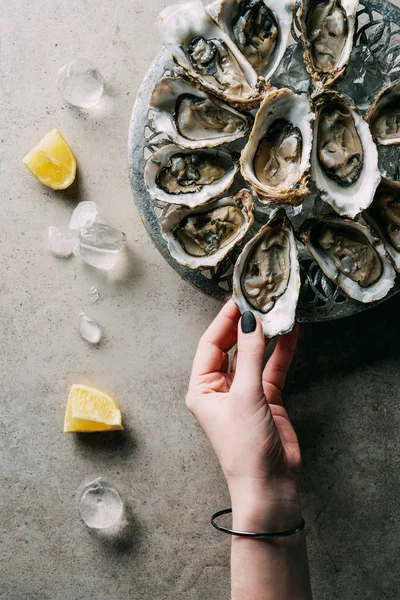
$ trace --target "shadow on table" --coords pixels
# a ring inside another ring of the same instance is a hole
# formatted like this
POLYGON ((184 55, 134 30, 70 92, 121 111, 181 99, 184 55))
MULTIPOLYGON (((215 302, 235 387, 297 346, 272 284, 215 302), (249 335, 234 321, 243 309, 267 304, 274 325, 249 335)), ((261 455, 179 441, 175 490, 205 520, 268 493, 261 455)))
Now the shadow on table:
POLYGON ((353 317, 331 322, 302 326, 298 350, 285 390, 285 402, 299 437, 303 458, 302 499, 308 526, 308 538, 315 596, 321 600, 353 600, 357 599, 396 600, 398 596, 398 579, 400 570, 396 560, 400 527, 398 512, 400 453, 399 433, 400 421, 399 403, 400 383, 398 378, 400 351, 400 298, 395 298, 353 317))
POLYGON ((117 526, 103 530, 99 529, 95 529, 89 530, 92 538, 100 544, 103 552, 107 555, 131 555, 139 551, 141 535, 140 526, 138 521, 134 515, 130 506, 125 504, 124 509, 124 513, 120 523, 117 526))
POLYGON ((136 442, 132 431, 128 426, 122 431, 115 431, 100 433, 79 433, 74 436, 75 442, 81 451, 89 456, 94 456, 105 455, 112 458, 115 455, 122 456, 120 455, 128 456, 132 455, 137 449, 136 442))

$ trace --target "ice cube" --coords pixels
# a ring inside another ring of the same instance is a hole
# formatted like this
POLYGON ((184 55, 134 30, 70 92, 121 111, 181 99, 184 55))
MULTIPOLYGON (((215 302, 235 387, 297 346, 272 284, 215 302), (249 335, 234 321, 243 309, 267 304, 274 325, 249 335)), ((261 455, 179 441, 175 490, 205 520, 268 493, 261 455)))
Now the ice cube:
POLYGON ((93 304, 94 303, 98 300, 100 296, 98 291, 96 287, 92 286, 91 287, 89 291, 90 296, 90 300, 93 304))
POLYGON ((96 344, 100 342, 102 335, 102 330, 98 323, 92 319, 87 315, 83 311, 80 316, 80 325, 79 327, 81 336, 87 341, 92 344, 96 344))
POLYGON ((102 223, 94 222, 91 226, 81 229, 78 234, 77 243, 74 249, 74 254, 81 257, 87 263, 98 269, 111 270, 116 264, 123 246, 125 235, 116 229, 102 223))
POLYGON ((104 90, 104 84, 102 76, 95 64, 85 58, 74 60, 60 69, 58 76, 58 88, 63 99, 70 104, 79 108, 89 108, 95 105, 100 99, 104 90))
POLYGON ((97 216, 97 206, 95 202, 91 201, 83 201, 78 204, 74 210, 71 217, 69 225, 69 230, 75 230, 90 226, 95 220, 97 216))
POLYGON ((307 71, 304 60, 303 50, 301 44, 295 44, 290 46, 289 46, 277 70, 271 79, 271 83, 276 87, 281 88, 287 87, 292 90, 299 93, 308 92, 311 82, 310 76, 307 71))
POLYGON ((121 519, 123 512, 123 502, 116 488, 109 484, 100 477, 86 485, 78 491, 78 504, 80 515, 87 526, 91 528, 100 529, 111 527, 116 525, 121 519))
POLYGON ((48 227, 47 232, 48 246, 50 250, 55 256, 63 258, 68 258, 73 254, 73 250, 76 243, 76 235, 71 232, 63 232, 55 227, 48 227))

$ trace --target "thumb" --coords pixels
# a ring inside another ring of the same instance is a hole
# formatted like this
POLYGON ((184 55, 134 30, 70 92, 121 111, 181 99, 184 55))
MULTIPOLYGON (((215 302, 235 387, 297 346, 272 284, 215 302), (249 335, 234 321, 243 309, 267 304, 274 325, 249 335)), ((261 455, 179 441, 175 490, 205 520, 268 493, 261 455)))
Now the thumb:
POLYGON ((238 340, 237 359, 235 377, 232 386, 236 392, 248 394, 257 394, 260 392, 263 396, 262 379, 265 346, 266 344, 261 322, 250 310, 243 313, 238 329, 238 340))

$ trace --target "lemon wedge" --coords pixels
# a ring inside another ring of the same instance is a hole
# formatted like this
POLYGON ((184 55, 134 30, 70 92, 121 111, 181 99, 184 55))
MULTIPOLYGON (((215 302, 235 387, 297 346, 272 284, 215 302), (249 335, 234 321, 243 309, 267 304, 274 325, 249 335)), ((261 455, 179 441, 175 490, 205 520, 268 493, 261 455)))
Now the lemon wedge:
POLYGON ((49 133, 27 154, 23 160, 24 164, 39 182, 48 187, 55 190, 65 189, 71 185, 75 179, 76 173, 76 160, 68 144, 60 132, 56 128, 49 133))
POLYGON ((70 390, 66 410, 64 424, 64 433, 75 432, 97 432, 106 431, 123 430, 120 411, 116 402, 112 397, 96 389, 82 385, 73 385, 70 390))

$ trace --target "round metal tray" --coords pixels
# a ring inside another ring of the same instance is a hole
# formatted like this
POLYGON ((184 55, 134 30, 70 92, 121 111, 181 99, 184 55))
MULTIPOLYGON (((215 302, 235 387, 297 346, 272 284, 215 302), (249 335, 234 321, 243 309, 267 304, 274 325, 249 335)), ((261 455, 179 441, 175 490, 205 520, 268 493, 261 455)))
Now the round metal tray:
MULTIPOLYGON (((128 146, 130 179, 133 195, 142 220, 151 238, 165 259, 182 277, 204 293, 223 302, 230 296, 233 266, 245 242, 250 239, 268 218, 271 208, 255 200, 255 224, 246 238, 217 269, 191 270, 177 263, 171 256, 160 232, 160 222, 169 205, 151 199, 144 184, 144 168, 148 158, 161 146, 169 142, 162 133, 155 130, 149 114, 148 103, 152 90, 166 71, 177 71, 169 53, 164 47, 152 63, 140 87, 131 117, 128 146)), ((387 75, 387 80, 400 78, 400 9, 385 0, 368 0, 359 5, 356 45, 366 46, 387 75)), ((367 309, 376 304, 364 304, 346 297, 336 285, 326 278, 320 268, 299 243, 299 254, 302 282, 297 314, 300 321, 311 322, 330 320, 352 315, 367 309)), ((288 208, 287 212, 296 227, 304 218, 324 210, 316 192, 298 208, 288 208)), ((287 51, 294 50, 294 45, 299 44, 298 27, 295 21, 292 31, 294 44, 287 51)), ((398 277, 395 286, 384 300, 400 292, 400 278, 398 277)), ((207 7, 214 16, 219 5, 219 1, 207 7)), ((247 186, 239 174, 235 188, 247 186)), ((381 166, 385 161, 384 155, 380 159, 381 166)), ((390 176, 398 178, 397 171, 390 176)))

